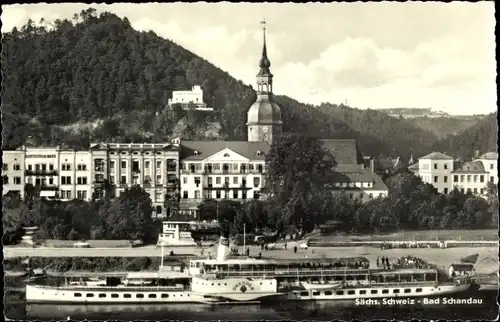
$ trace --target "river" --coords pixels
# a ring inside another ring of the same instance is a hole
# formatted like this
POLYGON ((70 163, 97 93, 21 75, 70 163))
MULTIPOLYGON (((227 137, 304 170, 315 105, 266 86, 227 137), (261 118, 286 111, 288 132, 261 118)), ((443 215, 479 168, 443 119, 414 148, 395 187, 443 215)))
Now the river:
MULTIPOLYGON (((18 320, 65 320, 69 317, 73 320, 165 320, 198 320, 202 321, 225 320, 318 320, 322 321, 359 319, 360 320, 385 319, 395 320, 423 319, 431 320, 444 319, 457 319, 470 320, 474 319, 495 320, 498 314, 497 297, 497 291, 476 291, 472 293, 458 295, 454 298, 467 299, 474 299, 483 303, 477 304, 416 304, 410 305, 390 304, 374 306, 370 305, 357 305, 352 302, 335 301, 317 302, 284 302, 262 305, 217 305, 189 304, 115 305, 76 305, 26 304, 23 293, 8 291, 4 299, 4 313, 7 318, 18 320)), ((18 279, 6 278, 5 283, 7 287, 23 287, 23 283, 18 279)))

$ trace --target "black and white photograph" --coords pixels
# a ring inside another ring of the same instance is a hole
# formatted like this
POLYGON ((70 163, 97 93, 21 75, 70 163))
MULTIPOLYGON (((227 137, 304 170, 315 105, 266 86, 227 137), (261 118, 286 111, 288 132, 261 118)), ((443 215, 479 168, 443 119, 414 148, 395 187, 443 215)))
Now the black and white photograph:
POLYGON ((289 321, 413 320, 498 320, 499 258, 498 137, 496 68, 495 1, 414 2, 253 3, 249 2, 137 3, 47 3, 2 5, 1 107, 2 123, 2 187, 4 315, 8 320, 92 320, 289 321))

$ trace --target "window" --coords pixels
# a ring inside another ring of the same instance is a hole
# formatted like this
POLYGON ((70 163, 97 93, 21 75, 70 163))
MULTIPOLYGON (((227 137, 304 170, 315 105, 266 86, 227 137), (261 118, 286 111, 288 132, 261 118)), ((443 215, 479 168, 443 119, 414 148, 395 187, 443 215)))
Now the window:
POLYGON ((14 184, 19 185, 21 184, 21 177, 14 177, 13 180, 14 184))
POLYGON ((378 292, 378 290, 374 289, 376 290, 371 290, 371 292, 369 293, 373 294, 377 294, 378 292))
POLYGON ((144 294, 138 293, 136 294, 136 298, 144 298, 144 294))
POLYGON ((195 192, 195 199, 200 199, 200 192, 201 191, 197 190, 195 192))
POLYGON ((459 179, 458 175, 454 175, 454 179, 453 180, 454 182, 458 182, 458 177, 459 179))
POLYGON ((404 289, 404 293, 410 293, 411 291, 411 289, 404 289))
POLYGON ((233 184, 237 185, 238 183, 238 177, 233 177, 233 184))
POLYGON ((471 182, 471 175, 467 175, 467 182, 471 182))
POLYGON ((46 171, 47 169, 47 168, 46 164, 42 164, 41 167, 42 165, 42 171, 46 171))
POLYGON ((320 292, 318 291, 313 291, 312 295, 315 296, 319 296, 320 294, 320 292))
POLYGON ((444 183, 447 183, 448 178, 447 180, 447 178, 449 177, 445 176, 444 177, 444 183))
POLYGON ((120 184, 126 184, 127 180, 126 181, 126 176, 121 176, 120 184))
POLYGON ((324 295, 325 294, 327 296, 332 295, 332 291, 325 291, 324 295))
POLYGON ((131 298, 131 294, 126 293, 122 295, 124 296, 122 297, 127 298, 131 298))
POLYGON ((355 291, 353 290, 349 290, 348 293, 348 295, 354 295, 355 293, 355 291))
POLYGON ((494 182, 494 177, 492 176, 490 176, 490 182, 494 183, 492 182, 494 182))
POLYGON ((417 293, 422 292, 422 288, 417 288, 416 291, 417 293))
POLYGON ((336 295, 344 295, 344 291, 336 291, 336 295))
POLYGON ((221 184, 221 177, 216 177, 216 184, 219 185, 221 184))
POLYGON ((359 294, 362 295, 366 294, 366 290, 361 290, 360 289, 359 294))
POLYGON ((71 185, 71 176, 65 176, 61 177, 61 184, 66 185, 71 185))
POLYGON ((116 165, 114 160, 110 161, 110 171, 111 173, 115 173, 115 167, 116 165))
POLYGON ((156 169, 161 169, 161 166, 162 162, 160 161, 156 161, 156 169))
POLYGON ((477 188, 473 188, 474 195, 475 193, 476 195, 478 191, 477 188))
POLYGON ((480 175, 480 182, 483 183, 484 183, 484 175, 480 175))
POLYGON ((77 199, 86 200, 87 198, 87 191, 83 190, 77 190, 77 199))
POLYGON ((444 188, 444 194, 448 194, 448 188, 444 188))
POLYGON ((71 192, 71 190, 61 190, 61 199, 72 199, 71 192))
POLYGON ((480 194, 483 195, 484 194, 484 190, 482 187, 480 190, 480 194))
MULTIPOLYGON (((62 166, 62 170, 65 171, 71 171, 71 164, 65 163, 63 163, 62 166)), ((39 165, 36 165, 36 169, 37 167, 39 165)))
POLYGON ((238 191, 237 190, 233 190, 233 199, 238 199, 238 191))
POLYGON ((301 296, 308 296, 309 295, 308 292, 304 291, 305 292, 301 292, 300 295, 301 296))
POLYGON ((460 175, 460 182, 464 182, 465 178, 465 176, 464 175, 460 175))
POLYGON ((169 296, 169 294, 167 294, 163 293, 162 295, 161 293, 161 298, 168 298, 169 296))
POLYGON ((74 293, 74 297, 80 297, 83 295, 80 293, 74 293))
POLYGON ((437 183, 438 181, 438 176, 434 176, 434 183, 437 183))
POLYGON ((162 178, 161 174, 157 174, 156 177, 156 184, 161 184, 162 178))
POLYGON ((120 296, 118 294, 114 293, 112 295, 111 293, 111 298, 117 298, 120 296))
POLYGON ((183 184, 187 184, 187 177, 183 177, 183 184))
POLYGON ((389 292, 389 290, 387 289, 383 289, 382 292, 382 294, 388 294, 389 292))
POLYGON ((28 170, 31 171, 32 170, 32 166, 30 163, 28 166, 28 170))
POLYGON ((393 293, 396 294, 400 293, 400 290, 399 289, 395 289, 394 288, 393 293))
POLYGON ((80 185, 86 185, 87 183, 87 177, 77 177, 77 184, 80 185))
POLYGON ((490 164, 490 169, 494 169, 494 164, 490 164))
POLYGON ((156 294, 148 294, 148 298, 156 298, 156 294))
POLYGON ((446 164, 444 164, 444 169, 448 169, 448 165, 446 164))
POLYGON ((99 296, 99 298, 105 298, 106 296, 106 294, 104 293, 100 293, 99 296))
POLYGON ((434 169, 438 169, 438 166, 435 162, 434 167, 434 169))
POLYGON ((110 183, 113 184, 115 183, 115 176, 110 176, 109 179, 110 183))
POLYGON ((94 297, 94 294, 92 293, 88 293, 87 292, 86 297, 94 297))
POLYGON ((86 164, 78 164, 77 167, 77 171, 84 171, 88 170, 86 168, 86 164))
POLYGON ((252 178, 254 179, 254 188, 258 188, 260 184, 260 177, 256 177, 252 178))
POLYGON ((188 191, 183 191, 183 199, 188 199, 188 191))
POLYGON ((127 161, 121 161, 121 169, 125 169, 127 165, 126 162, 127 161))
POLYGON ((242 199, 247 199, 247 191, 242 191, 242 199))
POLYGON ((2 170, 4 171, 8 171, 8 164, 4 163, 3 162, 3 166, 2 170))
POLYGON ((221 197, 221 195, 220 190, 217 190, 216 193, 216 199, 220 199, 221 197))
POLYGON ((9 177, 4 175, 3 177, 2 175, 3 184, 9 184, 9 177))
POLYGON ((473 182, 475 182, 476 183, 478 179, 478 177, 479 176, 475 175, 473 177, 473 182))

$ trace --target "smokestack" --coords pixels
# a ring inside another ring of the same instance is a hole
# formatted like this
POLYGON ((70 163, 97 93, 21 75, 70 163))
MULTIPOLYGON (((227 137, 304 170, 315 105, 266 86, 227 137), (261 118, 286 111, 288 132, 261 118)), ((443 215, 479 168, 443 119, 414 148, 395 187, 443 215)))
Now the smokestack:
POLYGON ((370 161, 370 167, 373 173, 375 172, 375 162, 374 158, 371 158, 370 161))
POLYGON ((219 240, 219 244, 216 257, 217 261, 221 262, 226 261, 230 252, 229 243, 229 234, 227 231, 223 231, 219 240))

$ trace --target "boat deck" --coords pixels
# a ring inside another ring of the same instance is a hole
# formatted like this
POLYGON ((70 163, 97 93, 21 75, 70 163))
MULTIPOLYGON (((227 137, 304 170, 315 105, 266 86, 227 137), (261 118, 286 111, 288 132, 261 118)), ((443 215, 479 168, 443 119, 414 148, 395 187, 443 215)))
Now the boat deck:
POLYGON ((126 286, 122 285, 116 286, 62 286, 53 287, 55 286, 35 285, 31 285, 38 288, 57 289, 68 291, 104 292, 149 292, 184 291, 187 289, 182 286, 126 286))

